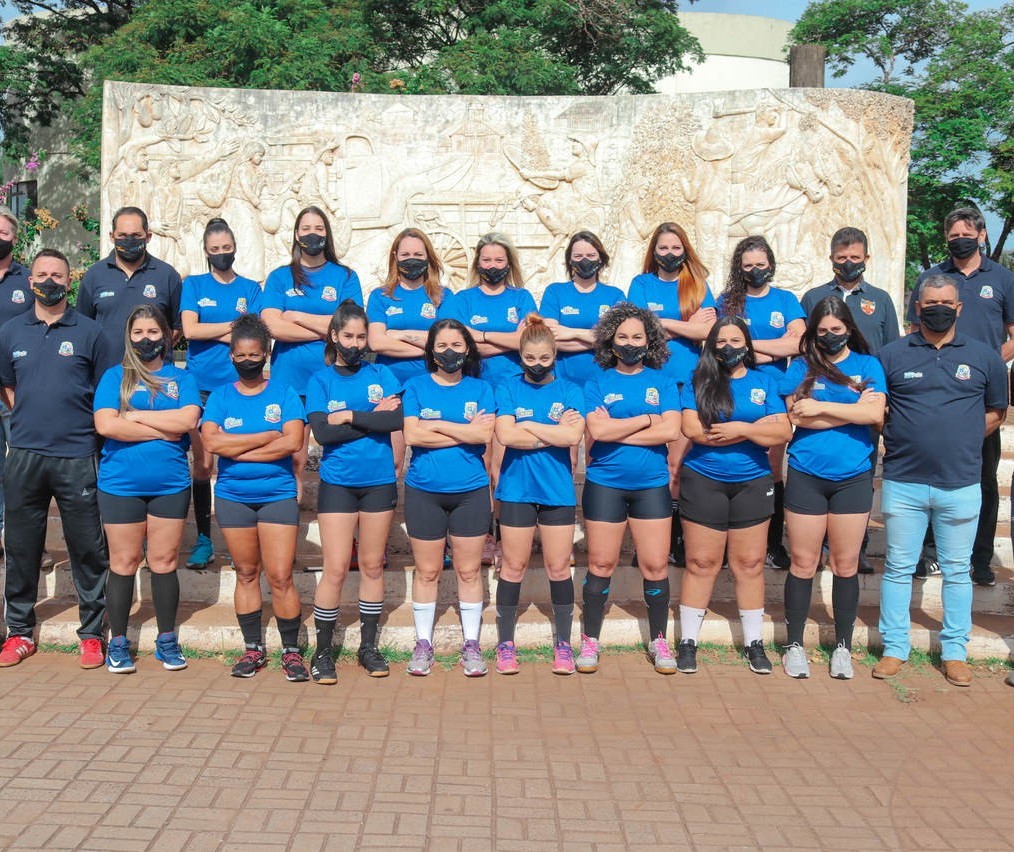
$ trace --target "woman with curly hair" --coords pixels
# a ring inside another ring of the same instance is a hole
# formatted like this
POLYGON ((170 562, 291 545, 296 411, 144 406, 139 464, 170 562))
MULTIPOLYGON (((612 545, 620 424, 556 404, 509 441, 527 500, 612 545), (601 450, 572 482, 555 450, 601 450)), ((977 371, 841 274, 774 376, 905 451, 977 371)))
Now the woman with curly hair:
POLYGON ((595 359, 603 371, 585 387, 586 426, 591 439, 582 504, 585 519, 589 561, 583 594, 583 628, 581 650, 575 665, 580 673, 596 672, 599 659, 598 644, 611 577, 617 565, 625 532, 629 524, 642 575, 649 627, 648 655, 658 673, 675 673, 675 661, 666 639, 670 593, 668 576, 671 506, 666 445, 678 436, 681 423, 677 385, 660 370, 669 357, 664 330, 653 312, 623 301, 607 312, 595 329, 595 359))
POLYGON ((774 379, 756 369, 754 349, 747 324, 741 317, 719 318, 706 339, 697 368, 683 392, 683 432, 693 444, 684 462, 682 478, 682 509, 686 539, 687 568, 682 581, 680 608, 681 639, 677 654, 677 668, 684 673, 697 672, 697 639, 725 553, 734 577, 746 657, 753 672, 766 675, 773 669, 764 651, 763 641, 765 540, 772 511, 773 486, 766 452, 771 446, 789 441, 791 428, 774 379))
POLYGON ((785 583, 785 606, 788 635, 783 667, 789 677, 808 678, 809 668, 802 637, 812 598, 812 585, 826 534, 833 577, 832 590, 836 647, 830 662, 831 676, 842 680, 852 678, 851 644, 859 597, 858 569, 859 555, 872 504, 875 442, 870 430, 882 428, 886 401, 886 378, 880 362, 872 355, 845 302, 833 294, 815 304, 802 340, 803 356, 794 360, 780 383, 780 393, 785 397, 790 420, 797 428, 788 449, 789 469, 785 501, 792 561, 785 583))
MULTIPOLYGON (((740 241, 735 247, 725 288, 718 302, 719 316, 744 318, 748 326, 755 350, 758 370, 770 376, 778 384, 787 369, 788 358, 799 354, 801 337, 806 327, 805 313, 793 292, 771 285, 776 269, 775 257, 771 247, 763 236, 750 236, 740 241)), ((783 543, 784 513, 784 488, 783 475, 785 444, 770 447, 769 460, 774 482, 774 511, 768 533, 767 564, 780 570, 789 569, 790 559, 783 543)))

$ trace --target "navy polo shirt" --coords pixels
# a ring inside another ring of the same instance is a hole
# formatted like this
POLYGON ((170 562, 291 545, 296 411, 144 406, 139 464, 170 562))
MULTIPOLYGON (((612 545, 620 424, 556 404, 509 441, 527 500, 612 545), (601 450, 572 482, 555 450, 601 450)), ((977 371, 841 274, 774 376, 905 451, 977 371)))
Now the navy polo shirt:
POLYGON ((909 303, 907 319, 910 323, 918 324, 915 308, 918 297, 919 287, 925 278, 934 274, 945 274, 956 283, 962 307, 957 323, 959 332, 987 344, 997 352, 1008 339, 1006 326, 1014 322, 1014 273, 983 255, 979 268, 966 277, 954 266, 952 258, 948 258, 920 275, 909 303))
POLYGON ((7 273, 0 281, 0 325, 34 307, 35 302, 29 281, 29 269, 16 261, 12 261, 7 273))
POLYGON ((172 266, 148 254, 143 265, 130 277, 117 265, 115 251, 90 267, 82 278, 76 308, 83 315, 99 322, 110 338, 112 355, 118 363, 124 354, 124 331, 130 314, 137 305, 148 304, 160 307, 172 329, 181 329, 180 310, 181 278, 172 266))
POLYGON ((29 450, 45 456, 63 458, 78 458, 92 456, 96 450, 96 437, 92 409, 94 391, 100 377, 113 363, 107 338, 99 324, 68 307, 61 319, 50 326, 38 319, 33 311, 8 321, 0 329, 0 380, 4 386, 15 388, 15 403, 11 417, 10 447, 29 450))
POLYGON ((842 299, 849 308, 855 322, 870 348, 871 354, 876 354, 887 344, 898 340, 900 336, 898 314, 890 295, 884 290, 862 280, 850 290, 845 290, 835 281, 816 286, 805 293, 801 301, 802 306, 808 317, 817 303, 828 296, 835 295, 842 299))
POLYGON ((1008 403, 1008 375, 1006 367, 996 351, 964 334, 956 334, 953 341, 938 349, 916 332, 885 347, 879 354, 887 379, 890 411, 883 434, 885 447, 883 474, 885 480, 924 484, 940 488, 958 488, 980 484, 986 409, 1006 410, 1008 403))

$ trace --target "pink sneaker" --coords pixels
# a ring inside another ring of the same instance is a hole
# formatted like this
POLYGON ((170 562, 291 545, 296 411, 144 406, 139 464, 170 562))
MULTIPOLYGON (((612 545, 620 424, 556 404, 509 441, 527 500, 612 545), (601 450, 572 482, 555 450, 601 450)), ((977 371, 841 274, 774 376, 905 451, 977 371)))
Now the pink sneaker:
POLYGON ((105 656, 101 640, 97 638, 87 638, 80 641, 80 667, 84 669, 94 669, 102 667, 105 663, 105 656))
POLYGON ((660 635, 649 644, 647 652, 649 658, 654 665, 655 671, 662 674, 674 674, 677 670, 676 660, 666 639, 660 635))
POLYGON ((554 645, 553 673, 560 675, 570 675, 576 672, 573 650, 569 643, 563 641, 559 641, 554 645))
POLYGON ((481 561, 482 565, 489 566, 498 566, 502 557, 502 548, 492 535, 487 535, 483 547, 481 561))
POLYGON ((509 641, 498 644, 495 649, 496 659, 496 670, 499 674, 506 675, 511 675, 519 673, 519 663, 517 657, 516 648, 513 642, 509 641))
POLYGON ((580 652, 576 662, 576 671, 583 673, 593 673, 597 671, 599 664, 599 649, 598 640, 589 636, 582 634, 582 638, 580 652))

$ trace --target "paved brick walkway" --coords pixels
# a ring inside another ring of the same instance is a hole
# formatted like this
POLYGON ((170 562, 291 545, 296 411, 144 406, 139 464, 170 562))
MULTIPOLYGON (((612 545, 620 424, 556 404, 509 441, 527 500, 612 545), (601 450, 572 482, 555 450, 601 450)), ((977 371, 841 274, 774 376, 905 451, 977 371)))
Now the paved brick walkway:
POLYGON ((286 683, 276 668, 247 681, 229 678, 222 662, 201 659, 184 673, 166 673, 148 656, 131 677, 79 671, 73 656, 39 654, 17 668, 0 672, 0 845, 11 848, 309 850, 365 847, 496 850, 792 848, 797 849, 1009 849, 1014 841, 1014 691, 985 671, 969 691, 950 688, 935 671, 909 672, 898 689, 872 680, 866 667, 850 685, 830 680, 823 672, 806 682, 756 677, 739 664, 711 664, 695 676, 659 677, 636 655, 606 657, 598 675, 555 678, 546 664, 526 664, 520 676, 467 681, 457 670, 438 670, 428 679, 408 678, 399 664, 387 680, 373 680, 347 665, 336 688, 286 683))

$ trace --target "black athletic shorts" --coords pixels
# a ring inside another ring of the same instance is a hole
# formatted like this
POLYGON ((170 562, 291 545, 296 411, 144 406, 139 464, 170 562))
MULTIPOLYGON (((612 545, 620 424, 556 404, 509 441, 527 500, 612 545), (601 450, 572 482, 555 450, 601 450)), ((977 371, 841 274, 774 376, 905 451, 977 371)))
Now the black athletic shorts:
POLYGON ((186 519, 189 508, 191 495, 191 487, 168 495, 146 496, 124 496, 111 494, 100 489, 98 491, 98 501, 101 518, 104 524, 131 524, 144 522, 148 515, 159 518, 177 520, 186 519))
POLYGON ((360 512, 376 513, 394 510, 397 504, 397 483, 383 484, 354 488, 328 483, 322 480, 319 485, 317 509, 319 514, 332 513, 354 514, 360 512))
POLYGON ((796 470, 790 466, 785 491, 785 508, 796 513, 805 515, 848 514, 864 514, 871 511, 873 496, 873 474, 871 470, 844 480, 837 481, 821 478, 796 470))
POLYGON ((673 509, 671 492, 667 484, 645 489, 621 489, 586 481, 582 496, 582 507, 585 520, 613 523, 624 523, 628 518, 650 520, 671 518, 673 509))
POLYGON ((446 493, 425 491, 406 485, 404 514, 408 535, 412 538, 429 541, 440 540, 449 535, 463 537, 478 537, 489 533, 492 520, 492 511, 488 485, 470 491, 446 493))
POLYGON ((299 522, 299 507, 295 497, 267 502, 241 502, 215 497, 215 511, 220 528, 252 528, 261 523, 297 526, 299 522))
POLYGON ((713 479, 684 466, 680 476, 680 513, 684 519, 718 531, 748 528, 768 521, 774 512, 774 486, 771 474, 740 482, 726 482, 713 479))
POLYGON ((538 525, 553 526, 563 526, 576 524, 576 506, 558 506, 524 502, 518 502, 500 501, 500 526, 528 528, 538 525))

